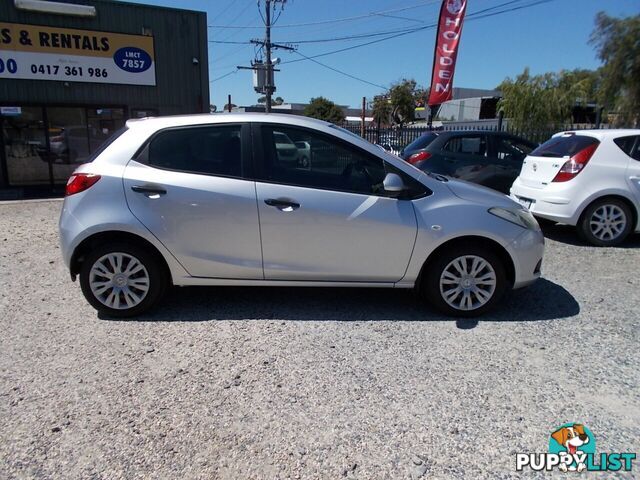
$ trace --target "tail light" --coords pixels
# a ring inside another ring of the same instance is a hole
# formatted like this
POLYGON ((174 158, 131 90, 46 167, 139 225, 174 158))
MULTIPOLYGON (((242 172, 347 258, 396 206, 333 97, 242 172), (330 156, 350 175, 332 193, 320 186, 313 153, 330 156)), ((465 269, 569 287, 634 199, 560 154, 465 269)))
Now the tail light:
POLYGON ((101 178, 100 175, 96 175, 87 173, 73 173, 69 179, 66 185, 65 195, 69 196, 86 190, 92 186, 101 178))
POLYGON ((432 156, 431 153, 422 151, 424 152, 419 152, 414 154, 410 156, 408 160, 410 164, 415 165, 419 162, 422 161, 429 159, 432 156))
POLYGON ((600 143, 593 143, 575 154, 567 161, 564 164, 552 181, 553 182, 565 182, 574 178, 586 166, 599 144, 600 143))

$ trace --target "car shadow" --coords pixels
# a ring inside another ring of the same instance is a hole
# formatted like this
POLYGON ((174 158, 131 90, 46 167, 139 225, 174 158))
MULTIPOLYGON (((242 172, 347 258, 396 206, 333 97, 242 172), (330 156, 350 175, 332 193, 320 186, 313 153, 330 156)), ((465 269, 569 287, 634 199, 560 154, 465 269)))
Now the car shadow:
MULTIPOLYGON (((583 241, 578 235, 574 226, 544 222, 541 226, 544 236, 548 239, 575 246, 582 247, 600 248, 583 241)), ((634 233, 629 236, 622 244, 615 247, 608 247, 611 248, 640 248, 640 234, 634 233)))
MULTIPOLYGON (((474 328, 479 322, 494 321, 502 322, 552 320, 576 316, 580 311, 579 304, 565 288, 546 279, 540 279, 531 287, 511 292, 496 310, 478 319, 456 319, 444 316, 423 303, 411 290, 397 289, 351 288, 254 287, 204 287, 172 288, 158 308, 149 313, 129 320, 138 322, 198 322, 222 320, 332 321, 455 321, 458 328, 465 329, 474 328)), ((113 320, 106 316, 98 315, 102 320, 113 320)))

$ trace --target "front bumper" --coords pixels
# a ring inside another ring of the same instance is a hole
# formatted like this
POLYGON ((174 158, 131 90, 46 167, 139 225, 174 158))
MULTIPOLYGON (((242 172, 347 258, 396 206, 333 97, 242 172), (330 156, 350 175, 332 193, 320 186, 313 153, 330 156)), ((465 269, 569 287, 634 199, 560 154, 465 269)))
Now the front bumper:
POLYGON ((513 260, 515 269, 515 275, 513 288, 516 289, 528 286, 537 280, 541 275, 541 267, 544 251, 544 234, 539 230, 526 230, 507 246, 507 248, 513 260))

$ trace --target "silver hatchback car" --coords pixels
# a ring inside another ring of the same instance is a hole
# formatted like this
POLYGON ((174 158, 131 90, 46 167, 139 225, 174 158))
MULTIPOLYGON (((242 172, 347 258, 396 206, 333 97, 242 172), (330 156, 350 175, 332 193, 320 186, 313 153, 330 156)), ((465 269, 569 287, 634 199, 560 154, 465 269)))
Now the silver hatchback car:
POLYGON ((502 194, 464 182, 425 173, 372 144, 330 123, 290 115, 262 114, 180 116, 131 120, 96 152, 91 162, 80 166, 69 180, 59 226, 63 257, 74 281, 79 274, 82 291, 91 306, 110 316, 136 316, 159 303, 167 286, 311 286, 415 288, 440 311, 453 316, 476 316, 493 308, 507 290, 527 286, 539 278, 545 240, 535 219, 526 209, 502 194), (278 149, 278 139, 285 135, 310 156, 307 163, 284 161, 278 149))

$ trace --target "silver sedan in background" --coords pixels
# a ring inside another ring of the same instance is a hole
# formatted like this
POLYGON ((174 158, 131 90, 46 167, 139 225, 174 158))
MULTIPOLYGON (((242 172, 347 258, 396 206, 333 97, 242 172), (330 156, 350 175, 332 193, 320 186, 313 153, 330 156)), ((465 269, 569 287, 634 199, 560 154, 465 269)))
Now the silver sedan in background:
POLYGON ((96 152, 92 161, 79 167, 69 180, 59 225, 63 256, 73 279, 79 276, 81 288, 89 303, 104 314, 121 317, 139 315, 158 303, 167 285, 250 286, 311 286, 416 288, 436 309, 453 316, 476 316, 492 309, 507 290, 527 286, 539 278, 545 240, 531 213, 508 197, 479 186, 423 172, 374 145, 330 123, 289 115, 265 114, 226 114, 185 116, 131 120, 96 152), (305 141, 314 160, 305 166, 282 158, 279 139, 285 136, 295 144, 305 141))

